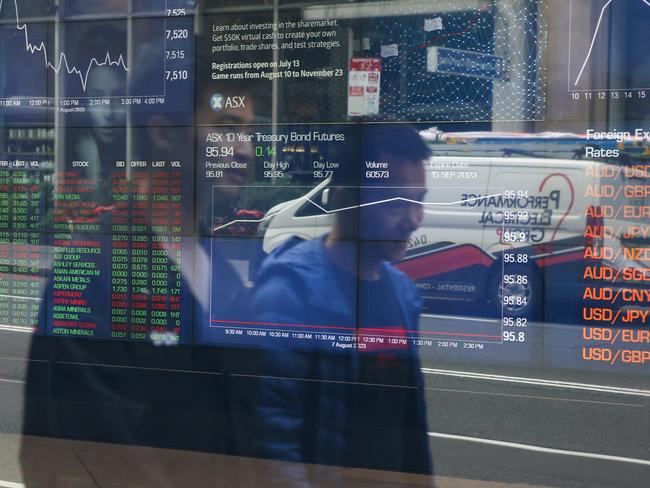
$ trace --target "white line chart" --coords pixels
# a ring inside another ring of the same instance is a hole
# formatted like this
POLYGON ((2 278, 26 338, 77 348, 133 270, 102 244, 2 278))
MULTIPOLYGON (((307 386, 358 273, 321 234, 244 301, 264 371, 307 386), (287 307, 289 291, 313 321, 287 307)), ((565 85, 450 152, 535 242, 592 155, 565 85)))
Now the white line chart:
MULTIPOLYGON (((21 24, 18 4, 18 0, 12 0, 15 8, 16 29, 24 33, 26 51, 31 54, 42 53, 46 68, 51 69, 58 74, 63 68, 68 74, 78 76, 85 93, 89 76, 92 70, 97 67, 117 67, 121 68, 125 71, 129 71, 122 54, 115 60, 112 59, 108 51, 103 61, 96 58, 92 58, 85 69, 69 65, 67 57, 65 53, 61 52, 58 57, 58 61, 54 63, 50 61, 47 47, 44 41, 37 44, 32 44, 30 40, 27 24, 21 24)), ((2 11, 4 0, 0 0, 0 14, 2 11)))
MULTIPOLYGON (((583 76, 585 70, 588 65, 593 53, 595 45, 600 33, 604 18, 610 8, 614 4, 614 0, 608 0, 601 9, 595 29, 586 55, 579 72, 573 84, 574 87, 578 85, 583 76)), ((650 8, 650 0, 638 0, 641 2, 650 8)))
POLYGON ((577 77, 574 83, 574 86, 577 86, 590 59, 597 38, 600 31, 601 24, 605 14, 610 5, 612 4, 613 0, 608 0, 601 10, 595 31, 591 41, 589 49, 581 68, 577 77))
POLYGON ((273 218, 278 215, 303 202, 308 202, 314 205, 325 214, 329 215, 351 210, 398 201, 420 205, 425 207, 442 206, 452 206, 488 198, 503 196, 503 192, 479 197, 466 199, 450 202, 423 202, 402 197, 398 197, 371 202, 352 206, 344 207, 332 210, 328 210, 323 207, 306 196, 299 197, 277 211, 266 215, 259 219, 238 219, 214 228, 213 233, 239 223, 259 223, 273 218))

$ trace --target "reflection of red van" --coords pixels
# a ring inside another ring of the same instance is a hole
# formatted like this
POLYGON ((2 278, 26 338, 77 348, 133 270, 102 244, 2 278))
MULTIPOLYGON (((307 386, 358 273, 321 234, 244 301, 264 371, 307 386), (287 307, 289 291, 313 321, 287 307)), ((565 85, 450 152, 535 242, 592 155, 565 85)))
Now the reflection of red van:
POLYGON ((264 215, 262 211, 258 210, 247 210, 243 209, 235 212, 234 217, 230 222, 235 221, 232 225, 223 226, 229 222, 229 220, 222 218, 217 218, 213 224, 213 235, 226 236, 252 236, 256 235, 258 223, 264 215))
MULTIPOLYGON (((421 226, 411 237, 406 259, 395 265, 414 279, 428 306, 439 310, 442 303, 464 309, 472 303, 482 312, 507 313, 513 316, 538 315, 545 303, 558 303, 584 289, 585 246, 613 248, 618 261, 604 260, 603 264, 619 267, 636 265, 622 262, 621 237, 599 232, 605 228, 619 229, 627 227, 622 214, 598 219, 598 209, 605 205, 619 208, 628 202, 624 193, 615 191, 615 199, 600 196, 600 188, 625 185, 624 178, 617 166, 585 161, 530 158, 478 157, 435 157, 427 161, 427 193, 424 203, 424 217, 421 226)), ((267 253, 291 236, 313 238, 331 229, 336 209, 331 208, 330 187, 325 182, 300 199, 278 205, 267 212, 267 218, 260 228, 264 233, 264 249, 267 253)))

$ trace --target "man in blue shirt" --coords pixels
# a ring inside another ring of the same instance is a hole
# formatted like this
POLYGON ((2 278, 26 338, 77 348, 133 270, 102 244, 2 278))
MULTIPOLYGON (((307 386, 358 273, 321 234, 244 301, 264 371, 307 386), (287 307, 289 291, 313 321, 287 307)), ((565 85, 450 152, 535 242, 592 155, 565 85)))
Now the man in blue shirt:
POLYGON ((330 351, 297 343, 268 352, 263 363, 264 380, 261 388, 259 410, 259 444, 262 456, 283 460, 426 473, 432 472, 427 436, 423 383, 418 358, 411 340, 373 341, 373 337, 416 338, 421 300, 416 288, 409 278, 389 264, 404 258, 410 236, 419 226, 423 217, 422 199, 426 193, 424 163, 431 153, 415 130, 405 125, 361 126, 357 145, 363 149, 360 160, 343 161, 340 170, 332 177, 332 211, 336 216, 335 224, 327 235, 311 241, 290 240, 270 255, 260 268, 253 297, 253 308, 258 322, 317 331, 328 330, 337 335, 330 351), (365 171, 370 166, 384 168, 381 179, 372 178, 377 173, 365 171), (352 336, 351 347, 339 342, 338 335, 352 336))

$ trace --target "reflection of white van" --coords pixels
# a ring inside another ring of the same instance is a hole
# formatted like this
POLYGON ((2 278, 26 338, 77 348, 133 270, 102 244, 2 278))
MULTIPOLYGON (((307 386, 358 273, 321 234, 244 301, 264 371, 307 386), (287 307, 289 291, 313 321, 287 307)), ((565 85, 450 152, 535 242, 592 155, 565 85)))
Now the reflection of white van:
MULTIPOLYGON (((563 285, 584 283, 581 272, 584 268, 586 244, 620 248, 620 241, 602 229, 621 229, 622 222, 604 225, 603 216, 611 217, 610 213, 601 211, 601 205, 606 204, 618 208, 626 203, 623 191, 614 197, 601 197, 602 190, 610 185, 623 185, 619 167, 596 162, 524 158, 457 157, 432 157, 427 164, 427 193, 424 203, 424 218, 421 226, 411 237, 406 259, 396 265, 414 279, 425 299, 464 303, 473 302, 484 307, 487 302, 497 310, 504 303, 503 295, 526 297, 504 305, 514 316, 541 310, 545 279, 547 292, 559 291, 563 285), (559 285, 551 289, 548 282, 552 269, 560 270, 559 285), (568 276, 573 263, 573 276, 568 276)), ((267 212, 267 218, 259 227, 264 236, 264 250, 267 254, 291 236, 309 239, 326 233, 332 226, 335 210, 331 206, 329 181, 325 181, 301 198, 277 205, 267 212)))

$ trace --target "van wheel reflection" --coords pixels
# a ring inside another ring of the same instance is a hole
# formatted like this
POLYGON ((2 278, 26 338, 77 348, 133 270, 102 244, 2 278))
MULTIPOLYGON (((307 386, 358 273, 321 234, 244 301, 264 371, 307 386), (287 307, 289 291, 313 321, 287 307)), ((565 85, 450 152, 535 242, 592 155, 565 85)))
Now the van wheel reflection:
POLYGON ((494 265, 490 270, 486 289, 494 312, 497 316, 506 315, 510 317, 524 317, 539 321, 544 298, 543 293, 543 279, 541 271, 534 265, 507 264, 504 266, 501 262, 494 265))

